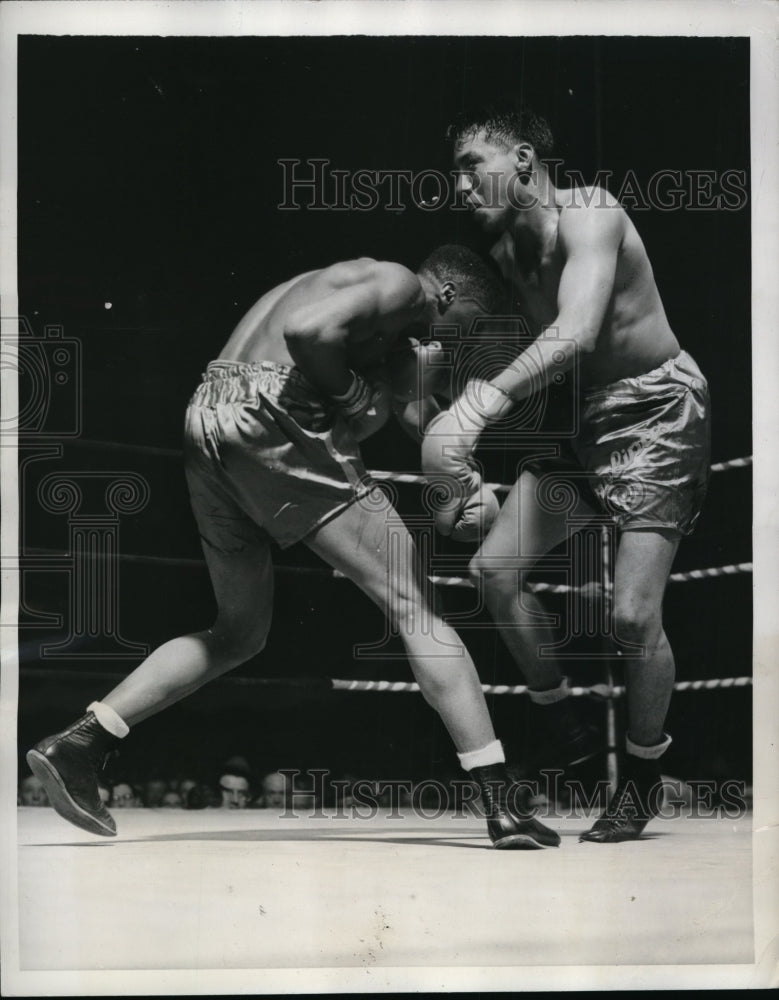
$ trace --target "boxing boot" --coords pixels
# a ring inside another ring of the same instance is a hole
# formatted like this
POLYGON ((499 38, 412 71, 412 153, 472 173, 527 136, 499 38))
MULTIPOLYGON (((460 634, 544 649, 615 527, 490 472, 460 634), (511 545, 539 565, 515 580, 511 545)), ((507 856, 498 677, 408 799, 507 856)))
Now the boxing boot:
POLYGON ((649 821, 659 814, 663 799, 660 765, 657 759, 642 759, 627 753, 623 775, 606 809, 590 830, 580 836, 580 842, 606 843, 610 844, 638 839, 649 821))
POLYGON ((509 783, 503 763, 471 768, 470 774, 479 785, 486 816, 489 835, 495 848, 502 849, 535 849, 560 846, 560 838, 556 832, 546 827, 531 815, 520 815, 514 802, 510 801, 512 787, 509 783))
POLYGON ((606 746, 602 733, 598 727, 583 720, 572 706, 570 696, 552 704, 534 706, 534 728, 539 734, 533 758, 536 769, 558 769, 565 770, 590 760, 605 750, 606 746))
POLYGON ((98 788, 98 776, 110 754, 114 753, 119 740, 101 726, 93 712, 89 712, 67 729, 41 741, 25 756, 32 771, 44 784, 51 804, 60 815, 73 824, 92 833, 104 836, 116 836, 116 824, 101 800, 98 788))

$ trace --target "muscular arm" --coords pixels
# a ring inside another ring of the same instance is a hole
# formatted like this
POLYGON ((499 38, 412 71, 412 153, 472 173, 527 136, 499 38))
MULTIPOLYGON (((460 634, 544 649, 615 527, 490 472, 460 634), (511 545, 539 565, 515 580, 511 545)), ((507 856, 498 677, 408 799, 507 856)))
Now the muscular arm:
POLYGON ((619 248, 624 234, 624 215, 616 202, 611 199, 609 204, 567 208, 561 213, 558 236, 565 260, 558 288, 556 319, 541 336, 501 373, 491 383, 518 402, 549 383, 555 374, 572 367, 579 352, 589 353, 594 350, 613 292, 619 248))
POLYGON ((296 310, 285 323, 284 336, 290 355, 295 363, 310 381, 328 395, 340 395, 347 391, 352 380, 349 372, 347 344, 355 333, 371 333, 380 328, 390 329, 411 321, 421 306, 421 289, 415 277, 399 265, 376 263, 365 269, 361 277, 353 282, 334 289, 327 295, 296 310))

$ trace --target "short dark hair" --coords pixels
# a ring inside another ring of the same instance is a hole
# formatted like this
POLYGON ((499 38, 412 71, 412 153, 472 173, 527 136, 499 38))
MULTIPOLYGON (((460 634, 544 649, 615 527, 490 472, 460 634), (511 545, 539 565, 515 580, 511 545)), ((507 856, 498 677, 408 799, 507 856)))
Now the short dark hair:
POLYGON ((450 244, 437 247, 423 262, 418 269, 419 273, 427 272, 442 281, 450 280, 456 283, 460 291, 475 298, 485 306, 489 313, 500 312, 504 304, 505 291, 502 284, 493 267, 483 258, 473 250, 463 245, 450 244))
POLYGON ((554 140, 550 127, 545 119, 530 109, 511 101, 504 101, 467 109, 459 112, 447 129, 446 136, 447 140, 453 143, 464 137, 470 137, 484 129, 488 141, 496 141, 509 148, 521 141, 530 142, 539 158, 549 157, 553 151, 554 140))

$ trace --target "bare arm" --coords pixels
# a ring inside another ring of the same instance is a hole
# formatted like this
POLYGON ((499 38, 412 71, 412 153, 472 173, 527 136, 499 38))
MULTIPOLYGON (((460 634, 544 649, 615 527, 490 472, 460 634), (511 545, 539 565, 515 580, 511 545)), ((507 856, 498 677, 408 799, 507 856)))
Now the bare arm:
POLYGON ((492 380, 492 384, 518 401, 548 384, 556 373, 572 367, 579 352, 589 353, 594 350, 613 293, 619 247, 624 234, 624 214, 615 202, 607 206, 571 207, 563 211, 560 218, 559 239, 566 258, 558 288, 556 319, 541 336, 501 373, 492 380))
POLYGON ((420 307, 421 288, 414 275, 398 265, 377 263, 365 269, 364 275, 357 281, 335 289, 328 295, 297 310, 290 316, 285 326, 284 336, 290 355, 295 363, 310 381, 328 395, 341 395, 349 389, 352 379, 348 364, 347 344, 354 333, 372 333, 381 328, 391 328, 410 321, 420 307))

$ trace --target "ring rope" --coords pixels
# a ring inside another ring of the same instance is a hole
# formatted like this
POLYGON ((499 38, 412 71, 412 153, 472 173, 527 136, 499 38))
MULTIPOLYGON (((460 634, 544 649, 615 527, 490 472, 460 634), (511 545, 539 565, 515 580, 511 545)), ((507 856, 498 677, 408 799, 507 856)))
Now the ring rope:
MULTIPOLYGON (((418 693, 421 687, 415 682, 407 682, 331 679, 333 690, 368 692, 399 693, 418 693)), ((710 690, 752 686, 752 677, 738 677, 706 680, 682 681, 674 683, 674 691, 689 691, 710 690)), ((624 697, 625 686, 610 687, 605 684, 596 684, 589 687, 570 687, 570 694, 575 697, 589 696, 604 699, 624 697)), ((506 685, 482 684, 481 689, 485 694, 498 695, 525 695, 531 690, 526 685, 506 685)))
MULTIPOLYGON (((114 558, 120 561, 133 564, 162 565, 181 568, 205 568, 204 559, 188 557, 171 557, 140 554, 90 552, 88 556, 95 559, 114 558)), ((754 565, 750 562, 719 566, 670 574, 669 583, 675 583, 742 574, 752 573, 754 565)), ((532 592, 563 594, 582 591, 597 595, 602 589, 599 584, 587 583, 580 587, 571 585, 538 582, 527 585, 532 592)), ((328 568, 278 565, 277 571, 293 575, 311 575, 324 576, 336 579, 348 579, 347 575, 337 570, 328 568)), ((5 560, 10 566, 14 561, 21 562, 25 557, 36 558, 70 558, 70 553, 42 548, 27 548, 17 560, 5 560)), ((474 588, 474 583, 466 577, 432 575, 427 578, 435 585, 464 588, 474 588)))
MULTIPOLYGON (((123 442, 113 442, 94 439, 75 438, 66 442, 69 446, 86 447, 98 450, 121 450, 133 453, 172 458, 183 458, 183 450, 156 446, 123 442)), ((378 481, 391 481, 403 484, 427 484, 431 479, 422 474, 398 473, 388 470, 370 470, 369 475, 378 481)), ((743 456, 710 465, 710 473, 718 473, 732 469, 748 467, 753 464, 753 456, 743 456)), ((495 491, 507 491, 511 489, 511 485, 492 483, 487 485, 495 491)))
MULTIPOLYGON (((134 564, 159 565, 182 568, 205 568, 205 560, 191 557, 170 557, 138 554, 90 552, 88 556, 95 559, 114 558, 122 562, 134 564)), ((752 573, 754 565, 750 562, 719 566, 670 574, 669 583, 675 583, 742 574, 752 573)), ((598 595, 603 588, 598 584, 588 583, 580 587, 571 585, 538 582, 527 585, 531 592, 563 594, 583 591, 592 595, 598 595)), ((344 573, 330 568, 278 565, 275 570, 292 575, 311 575, 324 576, 336 579, 349 579, 344 573)), ((15 562, 21 562, 25 557, 36 558, 70 558, 70 553, 40 548, 27 548, 17 560, 8 559, 9 568, 15 562)), ((474 588, 472 581, 465 577, 432 575, 427 578, 435 585, 464 588, 474 588)))
MULTIPOLYGON (((224 675, 217 680, 221 684, 243 687, 277 687, 301 691, 324 689, 335 691, 346 691, 392 693, 417 693, 421 690, 416 682, 408 682, 379 680, 337 679, 310 677, 284 677, 280 678, 248 676, 224 675)), ((115 684, 125 675, 117 672, 22 666, 23 675, 29 679, 58 680, 75 680, 88 677, 92 681, 98 680, 115 684)), ((674 690, 680 692, 751 687, 753 681, 752 676, 735 677, 703 680, 681 681, 674 683, 674 690)), ((625 687, 601 683, 588 686, 576 686, 569 689, 572 696, 602 699, 620 698, 625 694, 625 687)), ((525 695, 530 690, 526 685, 481 684, 484 694, 503 695, 525 695)))

